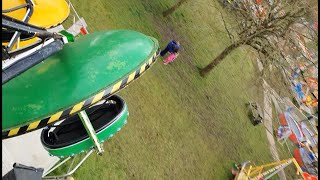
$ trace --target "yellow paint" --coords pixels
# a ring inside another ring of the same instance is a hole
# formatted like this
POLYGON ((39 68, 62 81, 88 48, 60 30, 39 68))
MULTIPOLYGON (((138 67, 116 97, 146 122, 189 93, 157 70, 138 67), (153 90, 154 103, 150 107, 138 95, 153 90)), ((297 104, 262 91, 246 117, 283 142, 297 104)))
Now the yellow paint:
POLYGON ((150 58, 149 61, 149 65, 153 64, 152 63, 153 58, 150 58))
POLYGON ((86 102, 84 101, 81 102, 74 106, 69 114, 72 114, 78 111, 80 111, 83 106, 83 104, 86 102))
POLYGON ((251 174, 250 173, 252 169, 252 167, 251 164, 247 173, 247 174, 251 174))
POLYGON ((51 116, 48 122, 48 124, 53 122, 59 119, 63 112, 64 111, 59 111, 61 112, 58 112, 51 116))
POLYGON ((91 103, 92 104, 93 104, 99 101, 99 99, 100 101, 104 94, 104 91, 103 91, 101 92, 95 96, 91 103))
POLYGON ((140 74, 144 72, 145 70, 146 65, 144 63, 143 65, 140 69, 140 74))
POLYGON ((135 71, 129 75, 127 83, 131 82, 134 78, 135 76, 136 71, 135 71))
MULTIPOLYGON (((296 173, 298 176, 299 172, 301 176, 303 173, 301 168, 295 159, 296 158, 293 158, 291 159, 294 164, 295 165, 297 169, 297 173, 296 173)), ((304 180, 305 180, 304 176, 302 176, 304 180)))
MULTIPOLYGON (((279 165, 282 164, 290 163, 290 161, 294 163, 297 169, 297 175, 300 174, 302 175, 302 171, 300 167, 294 158, 290 158, 292 159, 288 159, 280 161, 267 164, 259 166, 254 167, 250 166, 247 168, 242 169, 240 173, 246 177, 243 178, 247 179, 248 178, 252 178, 256 177, 269 169, 269 167, 274 167, 279 165)), ((238 180, 240 178, 238 177, 234 178, 238 180)), ((303 178, 304 180, 304 177, 303 178)))
POLYGON ((12 136, 17 134, 20 128, 16 128, 11 130, 10 130, 8 134, 8 136, 12 136))
POLYGON ((40 122, 40 120, 36 121, 30 124, 28 127, 27 131, 37 128, 40 122))
MULTIPOLYGON (((56 26, 61 23, 69 16, 70 10, 68 3, 64 0, 34 0, 33 2, 35 3, 34 7, 34 11, 28 23, 41 27, 46 28, 48 28, 56 26)), ((2 3, 2 9, 9 9, 26 3, 25 0, 3 0, 2 3)), ((12 12, 6 13, 4 13, 4 14, 22 21, 26 13, 26 8, 23 8, 12 12)))
POLYGON ((252 168, 253 169, 266 168, 267 167, 279 165, 287 162, 292 159, 286 159, 288 160, 284 160, 276 162, 270 163, 265 165, 259 166, 252 168))
POLYGON ((111 93, 113 93, 119 89, 121 85, 122 81, 119 81, 118 83, 114 85, 111 91, 111 93))
POLYGON ((254 168, 254 171, 252 168, 252 166, 250 171, 252 172, 249 172, 248 170, 248 174, 247 172, 248 176, 252 177, 255 176, 260 175, 263 169, 262 167, 256 168, 254 168))

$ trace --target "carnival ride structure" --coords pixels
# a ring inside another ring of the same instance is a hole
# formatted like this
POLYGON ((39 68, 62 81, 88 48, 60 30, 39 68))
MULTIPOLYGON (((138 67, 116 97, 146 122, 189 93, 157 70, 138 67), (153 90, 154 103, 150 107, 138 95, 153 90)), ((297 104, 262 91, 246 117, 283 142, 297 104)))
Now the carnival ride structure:
POLYGON ((2 116, 2 139, 11 138, 43 128, 41 135, 41 142, 46 150, 52 155, 60 158, 62 161, 45 173, 43 178, 64 178, 72 174, 94 150, 99 154, 104 153, 103 142, 110 138, 126 124, 129 113, 125 100, 115 94, 142 75, 155 63, 159 47, 158 41, 154 38, 135 31, 127 30, 110 30, 91 33, 76 38, 69 31, 49 32, 47 28, 56 26, 62 23, 69 14, 70 4, 63 0, 53 3, 47 0, 3 1, 2 31, 6 33, 6 41, 2 42, 3 59, 2 78, 3 101, 2 116), (60 176, 46 176, 51 172, 73 157, 82 153, 86 153, 82 160, 71 170, 60 176), (38 40, 28 41, 35 38, 38 40))
POLYGON ((317 129, 314 128, 314 124, 311 122, 312 118, 308 118, 304 116, 302 112, 292 104, 287 110, 279 115, 280 127, 285 127, 289 129, 292 133, 287 134, 287 138, 293 143, 296 148, 293 151, 293 156, 301 168, 303 172, 310 174, 314 176, 318 176, 318 169, 317 165, 318 159, 318 150, 317 129))
MULTIPOLYGON (((2 13, 7 16, 12 17, 16 19, 35 26, 47 29, 58 25, 65 21, 70 14, 70 10, 68 2, 64 0, 51 1, 43 0, 38 0, 34 1, 30 0, 4 0, 2 3, 3 7, 2 13)), ((3 30, 2 35, 2 45, 6 47, 8 51, 15 50, 40 41, 40 39, 29 34, 21 34, 21 32, 15 31, 8 31, 5 29, 1 29, 3 30)))
POLYGON ((284 113, 279 115, 280 124, 283 126, 288 126, 290 129, 292 133, 289 136, 289 138, 292 142, 297 144, 298 142, 303 141, 304 137, 304 135, 302 131, 301 127, 293 118, 288 112, 284 112, 284 113))
POLYGON ((261 165, 258 166, 249 161, 244 162, 241 166, 240 171, 235 177, 234 180, 249 180, 253 179, 260 180, 265 180, 269 179, 288 166, 293 163, 297 169, 296 174, 297 176, 301 177, 305 180, 310 179, 315 180, 319 179, 317 177, 304 172, 301 169, 295 158, 292 158, 284 160, 261 165))
POLYGON ((311 174, 315 176, 318 176, 318 169, 315 165, 317 162, 317 158, 314 156, 315 155, 304 148, 295 148, 293 152, 293 156, 296 160, 299 165, 303 170, 303 172, 308 172, 306 173, 311 174))
POLYGON ((293 44, 293 48, 291 48, 293 52, 290 56, 292 58, 285 58, 289 65, 290 65, 289 69, 284 69, 284 72, 289 82, 296 101, 301 109, 310 115, 316 114, 318 106, 318 87, 317 56, 316 52, 310 54, 310 50, 306 46, 306 42, 304 37, 305 36, 295 30, 291 29, 291 37, 293 44))

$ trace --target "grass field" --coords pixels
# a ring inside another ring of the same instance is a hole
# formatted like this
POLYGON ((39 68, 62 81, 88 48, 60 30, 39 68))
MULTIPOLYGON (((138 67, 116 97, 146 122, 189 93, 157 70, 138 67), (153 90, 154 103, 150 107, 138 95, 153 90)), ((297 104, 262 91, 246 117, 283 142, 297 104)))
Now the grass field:
POLYGON ((177 11, 167 18, 163 18, 161 13, 173 4, 175 0, 150 1, 146 0, 72 0, 77 11, 87 22, 89 32, 111 29, 132 29, 154 37, 159 40, 161 47, 165 46, 168 41, 174 38, 179 39, 183 47, 177 60, 166 67, 159 58, 156 64, 135 82, 119 93, 127 102, 130 114, 127 125, 109 141, 104 143, 105 154, 101 157, 94 153, 74 175, 77 180, 114 179, 228 179, 232 162, 242 162, 246 160, 251 160, 258 164, 273 162, 267 144, 266 133, 263 126, 252 126, 247 115, 247 109, 245 105, 249 100, 259 101, 263 99, 261 89, 257 84, 258 73, 252 52, 244 47, 238 49, 232 53, 206 78, 201 78, 197 72, 197 66, 204 66, 229 45, 230 41, 224 29, 220 13, 224 14, 224 18, 231 27, 233 20, 231 15, 216 1, 205 0, 199 1, 191 1, 181 6, 177 11))

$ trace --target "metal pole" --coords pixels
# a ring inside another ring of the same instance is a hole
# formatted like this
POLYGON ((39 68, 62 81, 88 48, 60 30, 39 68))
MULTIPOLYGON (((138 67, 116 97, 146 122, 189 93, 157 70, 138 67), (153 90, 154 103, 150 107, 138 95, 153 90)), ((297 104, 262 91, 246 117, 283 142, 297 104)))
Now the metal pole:
MULTIPOLYGON (((16 43, 17 38, 20 37, 21 33, 21 32, 16 31, 10 41, 7 47, 8 51, 10 51, 15 43, 16 43)), ((27 23, 28 22, 30 18, 33 13, 33 7, 31 6, 32 7, 28 8, 26 13, 23 19, 22 20, 22 21, 27 23), (29 15, 30 13, 30 17, 29 15)))
POLYGON ((48 171, 43 174, 43 177, 47 176, 46 175, 50 173, 58 167, 63 164, 71 158, 72 157, 69 157, 65 159, 64 160, 54 167, 52 168, 48 171))
POLYGON ((77 155, 76 154, 73 158, 73 159, 71 163, 67 172, 68 173, 69 173, 75 161, 77 155))
POLYGON ((93 127, 89 119, 89 118, 84 110, 82 112, 81 110, 78 114, 87 132, 89 136, 93 142, 97 150, 99 155, 101 155, 104 151, 101 145, 98 140, 97 136, 93 127))
MULTIPOLYGON (((59 176, 55 176, 41 177, 44 179, 65 179, 65 177, 69 176, 75 172, 81 165, 89 156, 93 151, 93 149, 91 149, 83 158, 77 165, 74 169, 66 174, 59 176)), ((60 162, 59 166, 61 164, 60 162)))
POLYGON ((86 155, 79 163, 76 167, 75 165, 75 168, 71 171, 68 173, 67 172, 67 176, 68 176, 74 173, 80 166, 89 156, 93 151, 93 149, 91 149, 86 155))
POLYGON ((24 8, 28 6, 28 4, 22 4, 24 5, 20 5, 13 8, 2 10, 2 13, 7 13, 18 10, 19 9, 24 8))

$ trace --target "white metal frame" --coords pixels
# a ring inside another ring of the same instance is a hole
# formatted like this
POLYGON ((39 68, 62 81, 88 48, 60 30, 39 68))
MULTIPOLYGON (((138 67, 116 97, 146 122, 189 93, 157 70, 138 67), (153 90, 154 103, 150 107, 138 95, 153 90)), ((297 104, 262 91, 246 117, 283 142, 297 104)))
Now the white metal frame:
POLYGON ((67 177, 72 175, 83 163, 91 154, 94 150, 94 149, 89 150, 86 154, 76 166, 71 170, 72 167, 76 158, 79 155, 75 155, 74 157, 68 157, 63 159, 62 162, 61 162, 43 174, 42 180, 43 179, 57 179, 55 180, 61 179, 65 179, 67 177), (70 158, 74 158, 73 159, 66 174, 57 176, 46 176, 50 173, 65 163, 69 160, 72 159, 70 158))

